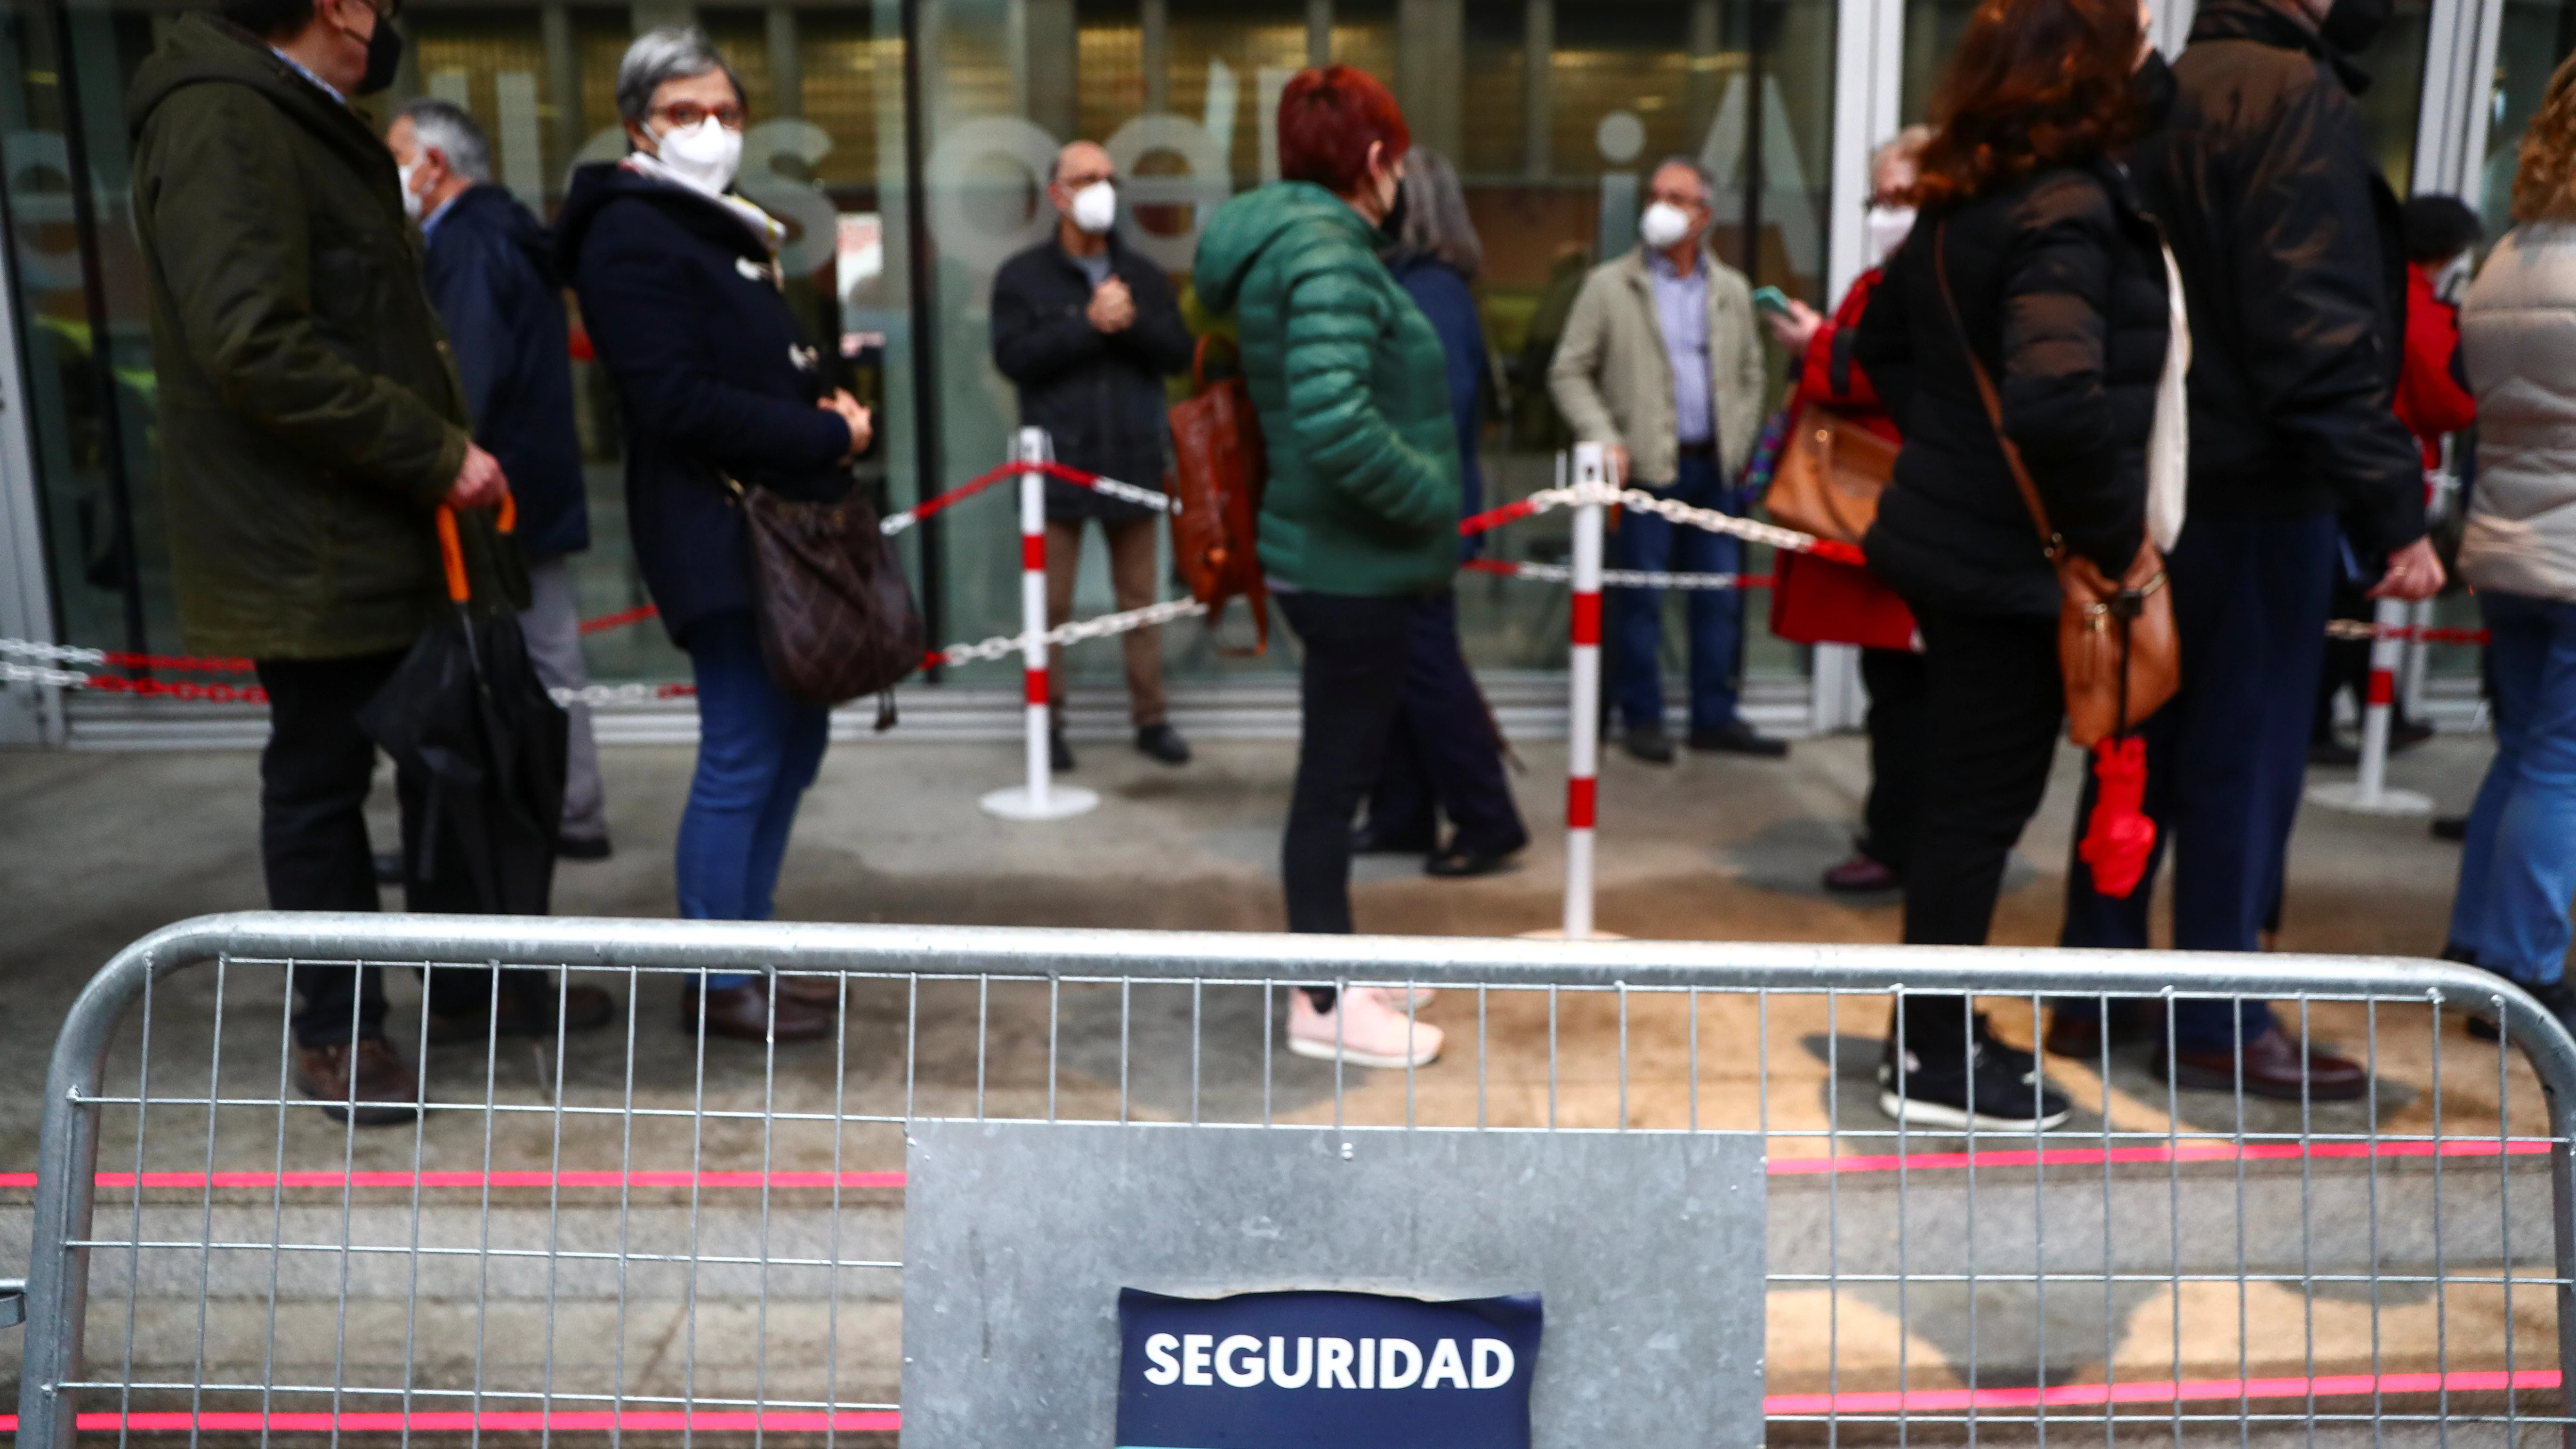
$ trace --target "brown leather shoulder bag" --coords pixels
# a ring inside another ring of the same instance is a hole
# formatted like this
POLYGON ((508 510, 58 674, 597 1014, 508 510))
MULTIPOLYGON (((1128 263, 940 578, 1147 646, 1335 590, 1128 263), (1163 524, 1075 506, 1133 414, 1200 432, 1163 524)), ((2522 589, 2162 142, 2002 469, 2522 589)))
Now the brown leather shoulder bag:
POLYGON ((894 722, 891 689, 924 662, 926 631, 895 548, 882 532, 875 512, 856 489, 836 503, 794 500, 718 474, 744 519, 750 536, 756 612, 765 667, 782 691, 808 702, 832 706, 872 693, 880 695, 878 730, 894 722))
POLYGON ((2055 568, 2061 589, 2060 650, 2071 742, 2086 748, 2139 724, 2176 693, 2179 683, 2179 645, 2163 558, 2151 541, 2144 541, 2119 582, 2110 582, 2090 560, 2072 554, 2051 525, 2042 499, 2012 439, 2003 430, 1998 390, 1971 345, 1946 272, 1946 221, 1936 232, 1934 265, 1939 288, 2003 456, 2037 528, 2044 554, 2055 568))

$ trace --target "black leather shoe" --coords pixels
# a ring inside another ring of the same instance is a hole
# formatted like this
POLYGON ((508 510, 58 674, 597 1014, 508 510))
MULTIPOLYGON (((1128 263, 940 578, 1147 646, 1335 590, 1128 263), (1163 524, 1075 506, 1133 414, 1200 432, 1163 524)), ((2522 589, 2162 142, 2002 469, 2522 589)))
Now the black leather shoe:
POLYGON ((1064 733, 1059 730, 1050 732, 1051 771, 1055 773, 1068 773, 1077 769, 1077 762, 1064 733))
POLYGON ((2358 748, 2343 743, 2336 738, 2312 742, 2308 750, 2308 760, 2312 764, 2334 767, 2348 767, 2357 765, 2359 758, 2358 748))
POLYGON ((1425 875, 1435 878, 1460 879, 1497 874, 1509 868, 1516 851, 1492 851, 1451 847, 1433 854, 1425 861, 1425 875))
POLYGON ((1137 729, 1135 744, 1139 752, 1167 765, 1177 766, 1189 763, 1193 752, 1174 727, 1167 723, 1155 723, 1137 729))
POLYGON ((577 861, 599 861, 609 859, 614 852, 609 838, 603 835, 598 837, 564 837, 558 840, 555 854, 562 859, 577 861))
POLYGON ((426 1020, 425 1037, 432 1044, 483 1041, 486 1037, 552 1039, 559 1034, 592 1030, 607 1024, 616 1013, 615 999, 605 990, 591 985, 565 985, 559 990, 551 980, 514 980, 523 973, 507 972, 497 993, 497 1014, 487 1018, 483 1013, 443 1015, 433 1007, 426 1020), (563 1012, 559 1028, 556 1017, 559 1003, 563 1012))
POLYGON ((1372 823, 1364 823, 1353 828, 1351 839, 1351 850, 1354 855, 1394 854, 1405 855, 1429 855, 1435 850, 1435 841, 1427 829, 1417 834, 1381 829, 1372 823))
POLYGON ((2430 833, 2433 839, 2454 843, 2464 841, 2468 826, 2468 817, 2464 815, 2438 816, 2431 821, 2430 833))
POLYGON ((2392 753, 2410 749, 2431 739, 2435 733, 2434 726, 2425 722, 2399 719, 2392 721, 2389 744, 2392 753))
POLYGON ((1782 758, 1789 752, 1788 742, 1761 736, 1739 719, 1721 726, 1693 728, 1688 738, 1688 747, 1695 752, 1721 752, 1742 754, 1762 758, 1782 758))
POLYGON ((1623 746, 1632 757, 1645 763, 1667 765, 1675 761, 1675 751, 1670 736, 1659 726, 1639 726, 1628 729, 1623 738, 1623 746))

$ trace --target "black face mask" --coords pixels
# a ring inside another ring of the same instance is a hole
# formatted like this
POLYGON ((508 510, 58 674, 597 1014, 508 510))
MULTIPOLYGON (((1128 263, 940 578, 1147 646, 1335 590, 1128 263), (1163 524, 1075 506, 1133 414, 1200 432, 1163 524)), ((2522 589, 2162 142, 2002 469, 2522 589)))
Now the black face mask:
POLYGON ((2347 55, 2356 55, 2369 49, 2381 35, 2393 16, 2393 0, 2334 0, 2327 15, 2318 28, 2319 37, 2330 47, 2347 55))
POLYGON ((1397 244, 1400 240, 1407 211, 1407 202, 1405 189, 1399 181, 1392 203, 1378 225, 1378 233, 1383 243, 1390 246, 1397 244))
POLYGON ((2136 110, 2141 132, 2146 133, 2162 129, 2178 92, 2178 84, 2168 63, 2160 51, 2151 51, 2133 73, 2129 83, 2129 98, 2136 110))
POLYGON ((359 95, 373 95, 386 90, 395 80, 404 49, 403 37, 391 21, 379 14, 369 42, 366 69, 354 92, 359 95))

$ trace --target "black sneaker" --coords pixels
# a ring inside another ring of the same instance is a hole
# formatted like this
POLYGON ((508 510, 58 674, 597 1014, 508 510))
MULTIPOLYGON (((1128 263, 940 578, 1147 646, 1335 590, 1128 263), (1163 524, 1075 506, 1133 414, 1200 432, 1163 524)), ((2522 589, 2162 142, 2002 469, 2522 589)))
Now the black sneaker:
POLYGON ((1628 754, 1641 762, 1660 765, 1672 764, 1676 756, 1671 738, 1660 725, 1633 726, 1625 732, 1622 742, 1628 754))
POLYGON ((1166 765, 1179 766, 1190 762, 1193 754, 1183 737, 1167 722, 1138 727, 1135 743, 1140 752, 1166 765))
MULTIPOLYGON (((2517 983, 2547 1011, 2576 1033, 2576 991, 2563 976, 2559 981, 2537 984, 2517 983)), ((2499 1041, 2502 1035, 2495 1023, 2483 1017, 2471 1015, 2466 1022, 2467 1035, 2483 1041, 2499 1041)))
POLYGON ((1907 1051, 1901 1078, 1889 1044, 1890 1059, 1882 1064, 1881 1112, 1906 1127, 1974 1131, 2026 1131, 2051 1129, 2063 1124, 2071 1113, 2071 1100, 2046 1083, 2030 1064, 2029 1054, 1977 1045, 1965 1058, 1926 1057, 1907 1051))
MULTIPOLYGON (((2034 1085, 2039 1084, 2040 1064, 2037 1055, 2007 1043, 1993 1032, 1988 1014, 1980 1011, 1973 1016, 1973 1049, 1982 1053, 1999 1069, 2008 1070, 2018 1075, 2021 1080, 2034 1085)), ((1893 1043, 1890 1042, 1878 1068, 1878 1082, 1883 1087, 1893 1086, 1895 1076, 1893 1043)))
POLYGON ((1077 762, 1064 733, 1059 730, 1050 732, 1049 740, 1050 744, 1051 768, 1052 773, 1068 773, 1076 770, 1077 762))

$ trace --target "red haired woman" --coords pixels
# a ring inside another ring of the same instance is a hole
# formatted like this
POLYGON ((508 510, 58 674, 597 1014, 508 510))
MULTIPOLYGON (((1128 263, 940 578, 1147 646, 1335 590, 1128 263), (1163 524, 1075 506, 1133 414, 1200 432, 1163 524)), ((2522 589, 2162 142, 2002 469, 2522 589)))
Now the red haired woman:
MULTIPOLYGON (((1987 0, 1973 13, 1938 91, 1914 199, 1922 214, 1863 317, 1855 351, 1906 440, 1865 549, 1871 568, 1906 597, 1925 639, 1930 699, 1924 798, 1905 889, 1905 942, 1984 945, 2007 857, 2042 799, 2064 718, 2051 535, 2084 567, 2120 578, 2138 554, 2146 532, 2150 436, 2174 322, 2162 242, 2114 155, 2153 124, 2153 80, 2140 0, 1987 0), (2037 521, 2006 458, 2005 439, 2017 449, 2046 517, 2037 521), (1991 414, 1980 384, 1990 379, 2000 406, 1991 414)), ((1914 996, 1900 1006, 1881 1071, 1883 1110, 1919 1127, 2033 1129, 2063 1122, 2069 1102, 2041 1078, 2034 1058, 1995 1039, 1965 997, 1914 996)))

